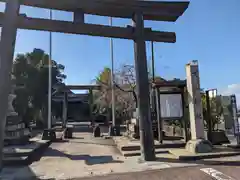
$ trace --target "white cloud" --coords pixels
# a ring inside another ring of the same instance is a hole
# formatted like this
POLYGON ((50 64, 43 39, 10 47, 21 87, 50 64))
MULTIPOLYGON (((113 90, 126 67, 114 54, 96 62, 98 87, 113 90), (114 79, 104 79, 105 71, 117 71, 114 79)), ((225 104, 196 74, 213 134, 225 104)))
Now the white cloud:
POLYGON ((226 88, 221 91, 220 92, 221 95, 231 95, 235 94, 237 99, 237 103, 239 107, 240 103, 240 84, 230 84, 232 85, 228 85, 227 88, 226 88))

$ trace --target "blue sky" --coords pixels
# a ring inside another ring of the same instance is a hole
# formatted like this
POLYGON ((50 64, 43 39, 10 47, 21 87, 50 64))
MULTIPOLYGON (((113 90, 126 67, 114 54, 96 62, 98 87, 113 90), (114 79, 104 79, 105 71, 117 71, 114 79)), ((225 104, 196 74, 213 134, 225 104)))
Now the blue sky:
MULTIPOLYGON (((218 88, 222 91, 227 92, 234 85, 235 90, 240 94, 240 87, 239 83, 240 79, 238 75, 240 64, 240 22, 238 18, 240 17, 240 0, 191 0, 189 8, 183 16, 175 23, 167 23, 146 21, 145 26, 157 30, 177 32, 177 43, 173 44, 159 43, 155 43, 156 70, 157 74, 169 79, 174 78, 185 78, 185 64, 192 60, 199 60, 200 68, 201 86, 204 88, 218 88)), ((66 81, 67 84, 87 84, 91 82, 104 66, 110 66, 110 60, 109 39, 105 38, 53 33, 53 59, 66 66, 65 72, 68 77, 66 81)), ((16 45, 16 53, 23 53, 31 51, 35 48, 40 48, 49 53, 49 33, 33 31, 19 30, 16 45)), ((116 68, 122 64, 134 64, 133 47, 133 41, 114 39, 114 58, 116 68)), ((20 10, 30 16, 36 17, 49 18, 49 11, 42 9, 23 7, 20 10)), ((108 18, 86 15, 86 21, 90 23, 108 24, 108 18)), ((68 20, 72 20, 72 14, 64 12, 54 11, 53 13, 54 19, 68 20)), ((131 23, 130 20, 114 18, 113 23, 118 26, 125 26, 131 23)), ((147 43, 147 58, 151 59, 150 47, 150 43, 147 43)), ((0 3, 0 8, 3 12, 4 5, 0 3)))

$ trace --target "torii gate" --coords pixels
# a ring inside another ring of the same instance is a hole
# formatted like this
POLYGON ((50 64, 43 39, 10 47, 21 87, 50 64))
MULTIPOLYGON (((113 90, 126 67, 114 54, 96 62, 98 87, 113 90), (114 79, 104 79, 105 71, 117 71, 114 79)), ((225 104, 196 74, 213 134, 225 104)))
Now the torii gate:
MULTIPOLYGON (((88 90, 89 92, 89 97, 90 113, 90 119, 93 126, 95 124, 95 120, 93 116, 93 90, 100 90, 101 86, 99 85, 68 85, 64 87, 65 89, 74 90, 88 90)), ((65 91, 64 93, 63 102, 63 126, 66 127, 67 119, 68 103, 68 95, 65 91)))
POLYGON ((0 0, 1 1, 6 3, 5 13, 0 13, 0 25, 2 26, 0 56, 1 54, 0 85, 0 97, 1 101, 0 106, 0 119, 1 123, 0 144, 0 152, 2 149, 3 134, 4 130, 7 107, 7 99, 10 88, 10 77, 14 52, 17 30, 19 28, 23 29, 38 30, 87 35, 107 37, 127 39, 134 40, 135 61, 137 88, 138 103, 140 119, 139 119, 141 146, 142 155, 145 160, 155 160, 155 154, 151 121, 148 79, 145 41, 151 41, 172 43, 176 42, 176 35, 172 32, 167 32, 153 31, 150 29, 144 27, 144 20, 166 21, 175 22, 184 12, 188 8, 189 2, 164 2, 154 1, 132 0, 80 0, 7 0, 0 0), (24 5, 43 8, 74 12, 74 22, 69 22, 28 17, 19 15, 20 5, 24 5), (102 25, 88 24, 84 22, 84 14, 91 14, 103 16, 107 16, 125 18, 129 18, 133 20, 133 27, 114 27, 102 25))

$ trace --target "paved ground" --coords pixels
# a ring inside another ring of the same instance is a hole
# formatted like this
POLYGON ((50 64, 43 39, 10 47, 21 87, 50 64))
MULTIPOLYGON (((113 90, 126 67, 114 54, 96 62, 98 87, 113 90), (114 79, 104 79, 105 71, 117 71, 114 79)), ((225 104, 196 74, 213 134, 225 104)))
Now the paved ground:
MULTIPOLYGON (((189 162, 184 163, 176 161, 169 161, 169 159, 159 157, 157 162, 140 163, 137 157, 129 158, 123 158, 112 144, 111 140, 101 140, 92 145, 89 140, 84 144, 87 139, 76 138, 74 139, 75 143, 66 142, 62 144, 58 143, 54 143, 46 152, 40 161, 33 163, 32 166, 13 169, 4 169, 2 175, 1 180, 27 180, 39 178, 42 179, 48 179, 52 178, 59 179, 90 179, 85 177, 90 177, 94 180, 111 179, 125 180, 132 179, 147 180, 150 176, 152 180, 157 179, 176 179, 183 180, 190 179, 197 180, 204 179, 209 180, 212 178, 199 169, 211 167, 237 180, 240 179, 237 175, 240 177, 240 156, 221 159, 211 159, 203 161, 189 162), (93 177, 91 176, 100 176, 102 175, 106 175, 102 177, 93 177), (117 173, 125 173, 128 172, 127 174, 114 174, 117 173), (104 147, 102 144, 109 145, 104 147), (166 169, 163 171, 160 169, 166 169)), ((91 143, 95 143, 94 139, 91 143)), ((229 179, 221 179, 225 180, 229 179)))
POLYGON ((129 173, 121 174, 115 174, 106 176, 96 177, 81 178, 75 179, 78 180, 149 180, 147 179, 156 180, 215 180, 239 180, 240 178, 240 167, 224 166, 196 166, 198 167, 193 167, 175 168, 160 170, 156 170, 140 172, 129 173))
POLYGON ((53 143, 44 154, 40 161, 33 163, 30 167, 10 168, 3 169, 3 171, 0 175, 0 180, 23 180, 40 178, 41 179, 48 179, 52 178, 57 179, 90 179, 85 177, 90 177, 94 180, 96 179, 100 180, 105 179, 120 179, 137 179, 141 180, 150 179, 177 179, 182 180, 191 179, 198 180, 203 179, 210 180, 211 177, 199 169, 211 167, 227 175, 232 177, 232 179, 240 179, 240 156, 217 159, 212 159, 203 161, 185 162, 181 162, 174 160, 169 160, 166 156, 162 157, 160 154, 157 161, 145 163, 138 160, 138 157, 124 158, 119 152, 114 144, 112 139, 97 138, 93 138, 89 132, 89 128, 78 129, 74 134, 74 138, 69 141, 58 143, 53 143), (94 176, 99 176, 101 175, 106 175, 102 177, 91 177, 94 176), (126 173, 124 174, 114 174, 116 173, 126 173), (165 169, 164 171, 160 169, 165 169))
POLYGON ((188 167, 184 167, 172 168, 153 170, 148 170, 137 172, 114 173, 103 176, 94 176, 94 174, 87 177, 71 177, 67 178, 61 177, 49 178, 51 177, 43 177, 39 178, 35 177, 28 177, 2 178, 2 180, 34 180, 45 179, 52 180, 56 179, 81 180, 150 180, 148 179, 155 180, 239 180, 240 178, 240 167, 238 166, 231 166, 233 165, 225 166, 210 166, 198 165, 200 166, 188 167))

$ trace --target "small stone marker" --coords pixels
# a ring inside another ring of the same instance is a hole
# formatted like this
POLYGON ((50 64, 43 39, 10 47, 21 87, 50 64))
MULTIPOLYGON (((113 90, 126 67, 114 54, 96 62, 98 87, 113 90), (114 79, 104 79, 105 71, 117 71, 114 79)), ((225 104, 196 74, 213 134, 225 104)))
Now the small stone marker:
POLYGON ((101 130, 99 125, 96 125, 94 128, 93 132, 93 136, 96 137, 101 137, 101 130))
POLYGON ((70 138, 68 139, 73 138, 73 127, 74 129, 73 125, 68 125, 66 128, 65 132, 64 130, 64 137, 66 138, 70 138))
POLYGON ((46 140, 55 141, 56 139, 56 131, 55 133, 54 129, 45 129, 42 135, 42 140, 46 140))
POLYGON ((109 127, 108 135, 111 136, 120 136, 120 126, 117 126, 113 127, 112 125, 110 126, 109 127))
POLYGON ((120 126, 115 126, 114 129, 115 134, 114 132, 115 136, 120 136, 120 126))
POLYGON ((114 136, 114 131, 113 126, 110 125, 109 128, 108 135, 110 136, 114 136))

